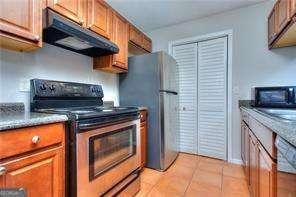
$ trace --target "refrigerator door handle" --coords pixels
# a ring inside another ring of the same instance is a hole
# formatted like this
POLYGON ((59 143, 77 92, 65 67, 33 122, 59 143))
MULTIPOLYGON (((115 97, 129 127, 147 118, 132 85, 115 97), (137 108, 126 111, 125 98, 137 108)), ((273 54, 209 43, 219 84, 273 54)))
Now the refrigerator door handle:
POLYGON ((178 95, 178 93, 174 91, 166 90, 159 90, 160 93, 166 93, 171 94, 178 95))

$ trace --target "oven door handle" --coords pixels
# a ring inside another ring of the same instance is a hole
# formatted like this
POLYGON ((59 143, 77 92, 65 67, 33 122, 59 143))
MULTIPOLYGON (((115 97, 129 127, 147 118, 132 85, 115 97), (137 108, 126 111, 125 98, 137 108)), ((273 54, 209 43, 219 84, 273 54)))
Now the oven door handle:
POLYGON ((140 117, 134 118, 136 117, 127 117, 129 118, 125 118, 117 120, 116 122, 112 121, 101 123, 86 123, 78 122, 78 127, 79 131, 89 130, 94 129, 105 127, 111 125, 122 123, 134 120, 140 117))

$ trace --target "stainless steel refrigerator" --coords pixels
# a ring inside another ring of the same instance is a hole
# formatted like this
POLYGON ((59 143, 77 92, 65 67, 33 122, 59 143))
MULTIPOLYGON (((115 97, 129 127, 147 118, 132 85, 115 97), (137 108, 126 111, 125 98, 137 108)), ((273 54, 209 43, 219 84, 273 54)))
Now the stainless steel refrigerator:
POLYGON ((128 59, 128 72, 119 75, 119 89, 120 105, 125 106, 143 106, 148 107, 148 118, 147 122, 148 127, 147 138, 147 162, 146 166, 154 169, 164 171, 171 165, 178 155, 179 147, 178 143, 179 139, 179 126, 178 122, 179 116, 178 111, 178 95, 177 72, 176 61, 169 55, 164 52, 158 52, 154 53, 131 57, 128 59))

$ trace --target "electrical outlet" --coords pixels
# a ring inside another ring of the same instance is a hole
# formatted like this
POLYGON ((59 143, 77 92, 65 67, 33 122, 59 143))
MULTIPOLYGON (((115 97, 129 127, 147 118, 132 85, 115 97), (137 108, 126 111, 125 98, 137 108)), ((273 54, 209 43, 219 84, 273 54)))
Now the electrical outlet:
POLYGON ((22 92, 30 92, 30 79, 24 78, 22 79, 20 79, 19 84, 19 91, 22 92))

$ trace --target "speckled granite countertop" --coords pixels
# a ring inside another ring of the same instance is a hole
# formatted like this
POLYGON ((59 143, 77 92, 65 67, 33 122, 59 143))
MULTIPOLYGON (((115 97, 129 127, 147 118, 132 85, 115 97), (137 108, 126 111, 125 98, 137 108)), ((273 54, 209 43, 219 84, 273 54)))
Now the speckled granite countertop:
POLYGON ((67 116, 63 115, 52 114, 40 113, 28 112, 24 110, 24 104, 22 103, 0 103, 0 131, 4 131, 5 130, 18 128, 32 126, 45 124, 59 122, 67 121, 68 120, 67 116))
POLYGON ((294 146, 296 146, 296 121, 288 121, 281 118, 276 117, 260 111, 255 108, 254 108, 249 105, 245 105, 240 103, 240 109, 248 113, 248 114, 267 127, 294 146))

